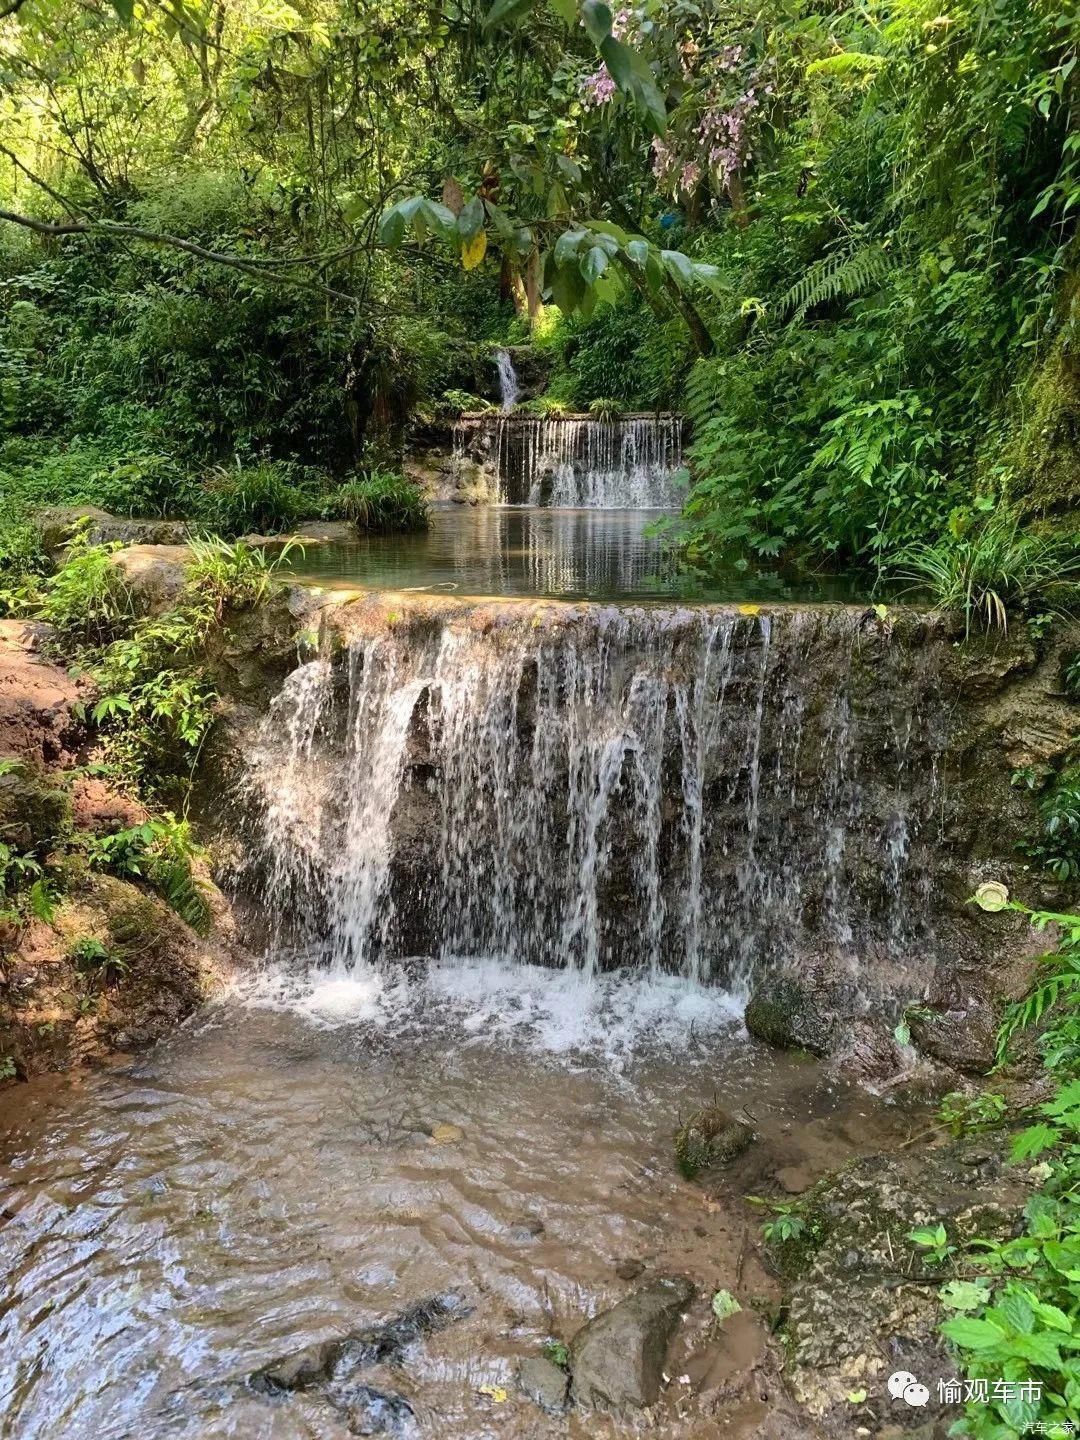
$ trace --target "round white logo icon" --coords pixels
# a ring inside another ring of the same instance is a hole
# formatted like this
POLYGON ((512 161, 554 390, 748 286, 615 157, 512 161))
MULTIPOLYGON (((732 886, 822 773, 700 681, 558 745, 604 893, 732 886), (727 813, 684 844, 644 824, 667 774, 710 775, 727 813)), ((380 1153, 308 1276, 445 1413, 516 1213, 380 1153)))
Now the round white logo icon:
POLYGON ((892 1374, 887 1382, 889 1393, 896 1399, 902 1399, 908 1404, 915 1407, 925 1406, 929 1399, 929 1389, 919 1383, 916 1377, 909 1372, 899 1371, 892 1374))

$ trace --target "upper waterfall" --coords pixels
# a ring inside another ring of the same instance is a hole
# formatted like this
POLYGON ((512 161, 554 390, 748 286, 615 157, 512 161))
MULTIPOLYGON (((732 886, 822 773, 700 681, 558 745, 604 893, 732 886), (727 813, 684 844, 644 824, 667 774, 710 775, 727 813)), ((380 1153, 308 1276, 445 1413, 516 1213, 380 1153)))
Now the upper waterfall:
POLYGON ((500 393, 501 409, 503 413, 511 412, 520 394, 518 380, 512 358, 507 350, 501 349, 496 352, 496 363, 500 393))
POLYGON ((537 417, 514 414, 466 417, 455 426, 453 440, 456 463, 470 459, 485 467, 500 504, 592 508, 678 508, 685 487, 681 478, 683 423, 678 415, 627 415, 605 420, 588 416, 537 417))

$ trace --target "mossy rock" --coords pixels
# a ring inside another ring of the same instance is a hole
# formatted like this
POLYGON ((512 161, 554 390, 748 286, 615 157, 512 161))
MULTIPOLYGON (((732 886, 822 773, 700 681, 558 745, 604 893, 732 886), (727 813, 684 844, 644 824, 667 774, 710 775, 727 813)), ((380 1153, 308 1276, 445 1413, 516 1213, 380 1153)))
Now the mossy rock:
POLYGON ((53 785, 48 778, 29 765, 21 765, 5 774, 0 774, 0 838, 17 850, 26 851, 50 846, 69 832, 72 824, 71 800, 66 790, 53 785))
POLYGON ((766 977, 752 994, 745 1011, 744 1022, 749 1033, 771 1045, 785 1049, 801 1049, 818 1056, 829 1054, 834 1045, 837 1027, 835 1018, 828 1011, 818 984, 811 980, 805 981, 795 976, 766 977))
POLYGON ((734 1118, 718 1106, 712 1105, 696 1111, 681 1124, 675 1135, 675 1154, 679 1170, 685 1178, 692 1180, 704 1171, 728 1164, 745 1151, 755 1138, 752 1126, 745 1122, 734 1118))

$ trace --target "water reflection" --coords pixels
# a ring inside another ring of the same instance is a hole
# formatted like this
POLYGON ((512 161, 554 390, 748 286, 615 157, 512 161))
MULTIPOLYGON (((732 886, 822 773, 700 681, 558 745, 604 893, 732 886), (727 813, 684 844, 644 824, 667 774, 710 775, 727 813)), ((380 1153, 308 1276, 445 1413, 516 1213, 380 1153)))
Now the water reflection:
POLYGON ((863 601, 869 598, 868 582, 863 578, 806 575, 790 569, 755 567, 734 563, 705 582, 681 569, 676 555, 663 539, 650 533, 661 513, 653 510, 454 506, 435 510, 429 531, 413 534, 358 536, 354 543, 308 543, 304 552, 294 551, 285 562, 300 579, 330 587, 359 587, 373 589, 430 589, 465 595, 507 595, 602 599, 673 599, 707 601, 863 601))

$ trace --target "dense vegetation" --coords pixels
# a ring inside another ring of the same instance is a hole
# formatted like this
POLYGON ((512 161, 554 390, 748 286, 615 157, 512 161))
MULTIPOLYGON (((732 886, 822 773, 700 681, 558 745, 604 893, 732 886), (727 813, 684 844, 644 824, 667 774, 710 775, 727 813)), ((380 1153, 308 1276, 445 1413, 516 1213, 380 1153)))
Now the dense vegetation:
POLYGON ((2 24, 3 144, 0 150, 0 379, 4 489, 32 500, 82 499, 133 512, 195 514, 216 528, 243 529, 247 487, 270 493, 273 523, 337 510, 336 485, 347 472, 395 465, 407 430, 454 394, 486 388, 492 342, 535 336, 552 360, 553 401, 685 406, 694 423, 693 486, 683 534, 699 564, 733 545, 771 556, 798 543, 820 558, 903 564, 914 546, 934 545, 940 569, 1004 507, 1023 526, 1049 518, 1058 545, 1077 502, 1076 233, 1080 172, 1075 128, 1077 22, 1057 5, 1010 0, 944 11, 928 3, 749 5, 657 0, 611 10, 599 0, 458 0, 442 8, 320 0, 302 10, 262 3, 23 0, 2 24))

